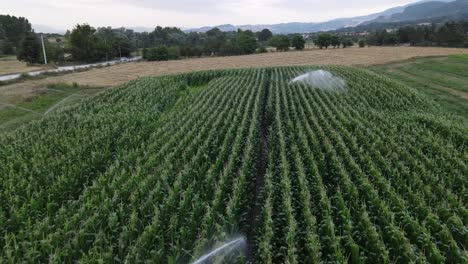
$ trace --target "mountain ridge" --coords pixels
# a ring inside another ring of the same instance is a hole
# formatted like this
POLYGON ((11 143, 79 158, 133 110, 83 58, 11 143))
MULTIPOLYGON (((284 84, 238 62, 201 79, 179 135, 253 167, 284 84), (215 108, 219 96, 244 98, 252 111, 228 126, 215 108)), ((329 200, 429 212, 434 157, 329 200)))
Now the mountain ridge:
POLYGON ((343 18, 338 18, 322 22, 292 22, 273 24, 250 24, 238 25, 226 24, 215 26, 207 26, 185 30, 188 32, 192 31, 199 32, 205 32, 216 27, 223 31, 234 31, 238 29, 246 30, 259 31, 266 28, 277 34, 302 33, 310 33, 314 32, 335 30, 340 28, 353 27, 376 19, 380 17, 387 17, 404 12, 408 8, 422 4, 435 2, 443 4, 453 2, 455 0, 424 0, 406 5, 390 8, 383 11, 367 15, 343 18))
POLYGON ((388 16, 381 16, 366 22, 362 24, 381 23, 393 23, 409 21, 432 22, 437 19, 444 18, 455 20, 458 19, 464 19, 468 18, 468 0, 455 0, 457 1, 445 2, 435 1, 431 1, 412 6, 407 7, 404 11, 400 13, 396 13, 388 16))

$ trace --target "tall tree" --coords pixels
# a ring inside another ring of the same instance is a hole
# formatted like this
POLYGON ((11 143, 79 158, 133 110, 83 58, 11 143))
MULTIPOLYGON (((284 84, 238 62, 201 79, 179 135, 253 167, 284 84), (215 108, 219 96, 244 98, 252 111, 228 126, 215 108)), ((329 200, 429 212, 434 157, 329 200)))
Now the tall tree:
POLYGON ((303 50, 305 46, 306 41, 302 35, 296 35, 292 37, 291 41, 291 45, 297 50, 303 50))
POLYGON ((103 40, 95 34, 96 30, 88 24, 77 24, 69 36, 71 48, 70 51, 75 61, 93 62, 98 61, 106 57, 106 46, 103 40))
POLYGON ((23 17, 18 17, 7 15, 0 15, 0 40, 1 44, 0 48, 2 53, 9 54, 14 54, 15 48, 18 49, 22 43, 23 39, 33 33, 31 25, 27 19, 23 17))
POLYGON ((248 30, 247 31, 243 31, 239 29, 237 32, 236 37, 236 43, 239 49, 241 54, 250 54, 254 53, 258 46, 258 44, 252 31, 248 30))
POLYGON ((316 46, 318 46, 321 50, 323 47, 327 48, 330 46, 332 41, 333 35, 332 35, 328 33, 320 33, 318 37, 314 42, 316 46))
POLYGON ((39 41, 36 35, 32 33, 29 33, 23 40, 17 54, 17 59, 21 61, 24 61, 30 63, 38 63, 40 60, 41 48, 39 42, 39 41))
POLYGON ((257 37, 260 42, 266 42, 273 36, 272 32, 268 29, 263 29, 263 30, 257 33, 257 37))
POLYGON ((462 23, 453 22, 449 22, 440 27, 440 28, 437 33, 437 42, 439 45, 450 46, 462 46, 468 38, 467 33, 466 35, 465 30, 463 27, 462 23))

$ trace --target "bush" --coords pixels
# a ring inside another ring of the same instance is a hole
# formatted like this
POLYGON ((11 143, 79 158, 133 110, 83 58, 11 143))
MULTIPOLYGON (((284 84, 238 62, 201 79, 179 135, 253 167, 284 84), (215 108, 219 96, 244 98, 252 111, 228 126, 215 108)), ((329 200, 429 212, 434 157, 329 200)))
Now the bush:
POLYGON ((171 60, 176 60, 180 58, 180 56, 181 52, 179 47, 177 46, 173 46, 168 48, 168 59, 171 60))
POLYGON ((240 48, 235 42, 231 41, 224 43, 221 46, 218 54, 222 56, 225 56, 238 55, 242 54, 242 50, 240 48))
POLYGON ((361 48, 365 47, 365 41, 364 40, 360 40, 358 46, 359 44, 360 49, 361 48))
POLYGON ((157 46, 159 47, 155 47, 147 49, 143 51, 143 58, 149 61, 165 61, 169 60, 169 51, 167 47, 163 46, 157 46))
POLYGON ((267 53, 268 52, 266 48, 264 47, 266 46, 260 46, 256 51, 256 53, 267 53))
POLYGON ((343 47, 343 48, 350 47, 354 45, 354 43, 351 39, 347 38, 343 38, 345 39, 342 39, 341 43, 343 47))
POLYGON ((181 56, 186 57, 201 57, 203 54, 203 48, 199 46, 183 46, 185 47, 181 47, 180 52, 181 56))
POLYGON ((269 45, 273 46, 274 47, 279 51, 288 51, 290 46, 290 39, 288 36, 284 35, 276 35, 269 39, 269 45))

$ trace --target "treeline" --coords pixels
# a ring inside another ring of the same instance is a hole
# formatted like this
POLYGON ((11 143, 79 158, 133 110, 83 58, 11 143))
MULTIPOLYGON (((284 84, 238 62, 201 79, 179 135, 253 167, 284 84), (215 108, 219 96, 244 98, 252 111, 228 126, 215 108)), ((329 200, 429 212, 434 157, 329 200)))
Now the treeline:
POLYGON ((468 47, 468 21, 460 22, 449 22, 439 25, 433 24, 427 25, 404 26, 394 30, 380 30, 371 32, 366 38, 366 43, 369 45, 379 46, 386 45, 390 45, 409 44, 413 46, 434 46, 457 47, 468 47))
POLYGON ((18 17, 6 15, 0 15, 0 54, 15 54, 17 47, 19 47, 24 38, 32 33, 32 29, 31 25, 27 19, 22 17, 18 17))
POLYGON ((129 57, 132 52, 136 50, 136 44, 135 33, 132 29, 119 28, 115 29, 108 27, 95 28, 87 24, 79 24, 74 27, 72 31, 67 31, 64 37, 64 47, 65 51, 70 53, 74 61, 89 62, 108 60, 115 58, 129 57))
MULTIPOLYGON (((135 31, 123 28, 114 29, 109 27, 105 27, 96 29, 86 24, 79 24, 69 31, 63 36, 56 34, 44 34, 44 44, 48 62, 63 63, 68 61, 79 62, 93 62, 120 57, 129 57, 131 52, 137 49, 137 41, 135 31), (66 58, 65 54, 71 55, 66 58)), ((18 60, 30 63, 44 63, 43 48, 42 50, 40 35, 35 33, 30 23, 26 18, 20 17, 0 15, 0 55, 16 55, 18 60)))
MULTIPOLYGON (((321 49, 325 48, 328 49, 328 47, 338 48, 342 47, 345 48, 353 46, 355 41, 351 37, 345 36, 341 36, 333 34, 327 33, 319 33, 319 34, 312 38, 315 45, 321 49)), ((362 42, 360 42, 360 46, 362 46, 362 42)))
POLYGON ((143 57, 148 60, 164 60, 177 59, 182 57, 221 56, 241 55, 267 52, 266 46, 273 47, 280 51, 287 51, 292 47, 297 50, 302 50, 305 46, 305 41, 302 35, 273 35, 271 31, 266 29, 255 33, 249 30, 240 30, 229 32, 224 32, 217 28, 214 28, 206 32, 191 32, 187 33, 177 28, 168 27, 164 28, 158 26, 152 33, 136 33, 137 42, 143 49, 143 57))
MULTIPOLYGON (((11 55, 16 55, 19 60, 31 63, 43 63, 43 50, 40 43, 40 36, 33 31, 31 24, 26 18, 6 15, 0 15, 0 56, 11 55)), ((49 61, 58 62, 64 61, 64 52, 63 45, 60 40, 60 38, 51 38, 56 41, 50 42, 48 41, 48 37, 46 34, 45 39, 46 44, 45 47, 46 54, 49 61)))

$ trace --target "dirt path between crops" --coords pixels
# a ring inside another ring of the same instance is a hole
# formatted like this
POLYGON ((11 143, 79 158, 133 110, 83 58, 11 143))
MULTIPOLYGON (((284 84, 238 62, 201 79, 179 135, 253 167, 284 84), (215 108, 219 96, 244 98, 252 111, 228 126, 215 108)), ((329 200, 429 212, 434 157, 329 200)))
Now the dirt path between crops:
POLYGON ((266 108, 269 94, 270 78, 270 71, 267 70, 266 74, 265 81, 262 87, 260 118, 259 144, 257 152, 260 156, 256 157, 255 166, 255 181, 252 181, 251 189, 254 195, 250 208, 249 219, 249 227, 247 233, 247 259, 253 263, 255 256, 256 233, 259 229, 261 221, 265 176, 267 168, 268 158, 268 131, 271 125, 271 119, 266 108))

